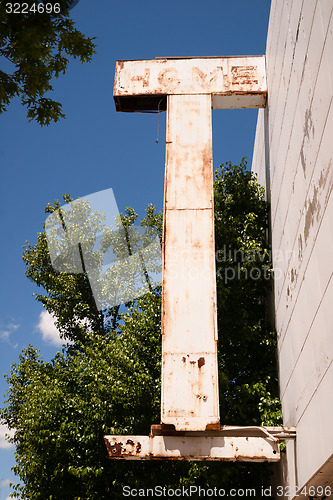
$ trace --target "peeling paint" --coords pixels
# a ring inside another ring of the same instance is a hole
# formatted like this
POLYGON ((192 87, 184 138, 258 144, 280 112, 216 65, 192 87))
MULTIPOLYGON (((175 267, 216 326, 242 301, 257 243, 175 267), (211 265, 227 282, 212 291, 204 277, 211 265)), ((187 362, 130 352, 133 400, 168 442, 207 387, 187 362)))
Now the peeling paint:
POLYGON ((301 260, 303 255, 303 246, 302 235, 300 234, 298 238, 298 256, 299 260, 301 260))
POLYGON ((306 164, 304 152, 304 147, 303 149, 304 144, 303 142, 300 153, 300 158, 303 171, 303 172, 305 176, 306 168, 306 164))
POLYGON ((310 108, 308 111, 307 109, 305 113, 304 128, 304 139, 306 139, 310 140, 310 132, 311 134, 313 139, 314 135, 314 126, 312 116, 312 112, 310 108))
POLYGON ((312 113, 311 109, 309 109, 305 111, 304 123, 303 132, 303 140, 300 153, 300 158, 304 175, 305 177, 306 173, 306 154, 304 151, 306 143, 308 143, 313 139, 315 131, 312 117, 312 113))
POLYGON ((313 197, 312 200, 307 202, 306 207, 305 219, 304 230, 304 237, 305 243, 307 242, 309 235, 311 227, 315 224, 315 219, 319 217, 319 212, 321 207, 319 202, 318 193, 318 188, 314 187, 313 197))

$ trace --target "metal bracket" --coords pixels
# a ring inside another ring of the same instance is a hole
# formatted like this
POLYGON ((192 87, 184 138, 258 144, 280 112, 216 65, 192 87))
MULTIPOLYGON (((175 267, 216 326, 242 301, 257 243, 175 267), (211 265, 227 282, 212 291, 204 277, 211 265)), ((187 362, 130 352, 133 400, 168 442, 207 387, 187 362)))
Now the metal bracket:
POLYGON ((104 436, 110 458, 117 459, 140 460, 168 459, 177 460, 210 461, 221 460, 225 461, 276 462, 280 460, 279 439, 294 439, 296 435, 295 428, 291 427, 266 427, 246 426, 242 427, 230 426, 223 426, 217 431, 175 431, 172 425, 168 426, 163 425, 153 425, 149 436, 104 436))
POLYGON ((157 425, 152 425, 151 428, 150 435, 156 436, 159 435, 167 436, 174 435, 191 437, 189 436, 223 436, 246 437, 261 437, 266 436, 274 441, 275 440, 279 440, 296 439, 296 428, 289 426, 236 426, 222 425, 218 430, 192 431, 183 431, 185 432, 176 431, 174 425, 159 424, 157 425))

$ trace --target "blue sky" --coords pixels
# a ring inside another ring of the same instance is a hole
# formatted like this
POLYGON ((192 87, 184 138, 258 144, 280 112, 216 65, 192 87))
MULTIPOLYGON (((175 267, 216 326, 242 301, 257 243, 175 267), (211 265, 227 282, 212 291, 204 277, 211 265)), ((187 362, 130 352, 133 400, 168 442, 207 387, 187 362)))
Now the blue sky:
MULTIPOLYGON (((1 374, 9 372, 11 363, 17 362, 20 351, 30 343, 40 348, 45 359, 53 356, 58 349, 51 323, 32 296, 35 289, 25 276, 25 267, 21 257, 25 240, 34 244, 45 219, 44 209, 47 203, 61 198, 63 193, 70 193, 74 199, 112 187, 120 212, 129 204, 142 216, 149 202, 162 210, 165 143, 165 113, 160 115, 159 143, 156 145, 157 115, 145 114, 116 113, 112 95, 115 64, 117 59, 151 59, 160 56, 264 55, 270 5, 270 0, 240 0, 236 3, 222 0, 188 1, 170 0, 166 3, 149 0, 120 2, 80 0, 71 13, 81 31, 88 35, 97 37, 97 52, 91 64, 72 62, 66 75, 54 82, 53 98, 61 100, 67 119, 43 129, 37 124, 27 122, 24 109, 15 101, 0 118, 0 157, 2 188, 0 204, 1 232, 2 292, 0 318, 0 352, 1 374)), ((246 156, 251 164, 257 114, 257 110, 215 110, 213 114, 213 151, 214 167, 226 161, 239 162, 242 156, 246 156)), ((13 448, 4 448, 0 426, 0 500, 6 499, 9 493, 8 479, 14 477, 10 469, 14 463, 13 448)), ((0 396, 6 391, 6 383, 1 375, 0 382, 0 396)))

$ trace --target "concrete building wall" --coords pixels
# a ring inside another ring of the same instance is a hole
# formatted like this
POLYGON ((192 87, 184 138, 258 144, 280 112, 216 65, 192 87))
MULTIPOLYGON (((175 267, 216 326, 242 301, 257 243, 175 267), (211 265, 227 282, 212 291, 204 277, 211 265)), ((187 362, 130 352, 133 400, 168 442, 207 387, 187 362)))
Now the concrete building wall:
MULTIPOLYGON (((252 169, 257 173, 259 181, 267 187, 267 196, 271 203, 272 248, 275 271, 275 317, 278 340, 280 389, 285 425, 296 426, 297 433, 296 448, 291 441, 287 446, 287 456, 284 468, 284 484, 290 486, 331 485, 333 490, 333 363, 333 198, 332 194, 333 176, 333 33, 332 0, 272 0, 266 56, 268 91, 268 107, 259 111, 252 169)), ((285 498, 300 498, 292 494, 285 498)))

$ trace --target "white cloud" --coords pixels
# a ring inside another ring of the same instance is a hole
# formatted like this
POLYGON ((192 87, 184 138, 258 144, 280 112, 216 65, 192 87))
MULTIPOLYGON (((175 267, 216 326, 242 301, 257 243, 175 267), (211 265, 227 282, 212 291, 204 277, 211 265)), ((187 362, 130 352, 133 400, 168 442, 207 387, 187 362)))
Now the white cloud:
POLYGON ((15 430, 9 430, 7 426, 3 424, 0 424, 0 449, 8 449, 14 446, 14 445, 8 442, 4 436, 8 434, 11 438, 12 436, 13 438, 15 430))
POLYGON ((55 319, 51 314, 46 311, 42 311, 39 318, 39 322, 37 326, 38 330, 41 332, 43 340, 54 345, 59 346, 64 344, 64 340, 60 338, 60 334, 55 325, 55 319))
POLYGON ((1 330, 0 333, 0 338, 5 341, 8 341, 10 336, 10 331, 8 330, 1 330))
POLYGON ((20 325, 15 323, 9 323, 4 327, 0 327, 0 341, 4 342, 10 345, 11 347, 15 348, 18 346, 17 342, 14 346, 11 342, 10 338, 13 332, 17 330, 18 329, 20 325))
POLYGON ((8 477, 8 479, 2 480, 0 484, 0 488, 6 487, 9 486, 9 483, 10 485, 11 481, 8 477))

